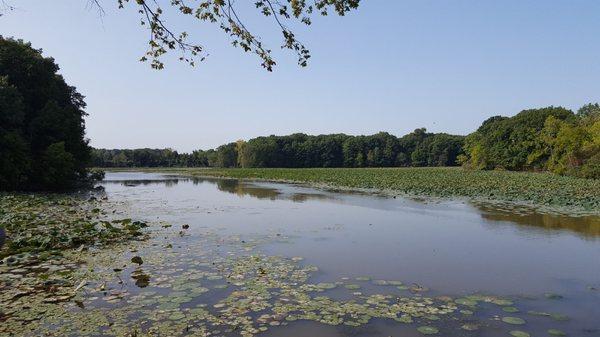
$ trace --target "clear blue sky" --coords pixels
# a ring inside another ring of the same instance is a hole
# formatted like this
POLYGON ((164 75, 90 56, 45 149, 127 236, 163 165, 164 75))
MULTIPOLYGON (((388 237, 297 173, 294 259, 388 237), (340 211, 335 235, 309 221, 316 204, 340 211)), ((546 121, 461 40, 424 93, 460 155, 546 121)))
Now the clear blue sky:
MULTIPOLYGON (((110 148, 171 147, 181 151, 213 147, 227 142, 263 135, 302 132, 313 134, 328 133, 369 134, 381 131, 402 135, 418 127, 458 134, 470 133, 486 118, 493 115, 513 115, 522 109, 552 105, 560 105, 574 109, 590 101, 600 101, 600 1, 521 1, 430 1, 426 0, 402 1, 363 0, 359 10, 344 18, 330 17, 318 19, 311 28, 299 28, 296 33, 311 49, 313 57, 308 68, 298 68, 292 55, 276 53, 278 64, 273 74, 262 70, 256 58, 230 46, 227 37, 213 27, 172 18, 170 24, 184 28, 205 45, 210 54, 207 61, 194 68, 167 59, 167 69, 158 72, 137 61, 145 50, 147 34, 139 25, 134 6, 118 11, 115 0, 102 0, 107 14, 102 18, 82 0, 5 0, 19 8, 0 17, 0 34, 25 39, 55 58, 68 82, 78 88, 88 103, 87 134, 93 146, 110 148)), ((273 23, 244 12, 250 26, 275 50, 279 50, 280 40, 273 23)))

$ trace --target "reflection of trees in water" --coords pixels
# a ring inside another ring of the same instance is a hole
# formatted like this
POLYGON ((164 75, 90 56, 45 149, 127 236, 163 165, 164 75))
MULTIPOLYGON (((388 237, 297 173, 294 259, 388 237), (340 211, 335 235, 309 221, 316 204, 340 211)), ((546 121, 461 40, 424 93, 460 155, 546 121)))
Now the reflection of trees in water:
POLYGON ((543 229, 550 231, 570 231, 586 238, 595 238, 600 237, 600 217, 589 216, 577 217, 572 217, 557 215, 536 213, 532 211, 526 211, 515 209, 498 209, 493 206, 477 205, 477 208, 482 212, 481 215, 486 220, 510 222, 520 226, 533 227, 543 229))
POLYGON ((135 187, 136 186, 159 185, 163 185, 167 187, 171 187, 177 185, 180 180, 187 181, 189 179, 182 179, 175 178, 171 179, 151 180, 113 180, 103 181, 103 184, 119 184, 123 186, 135 187))
POLYGON ((157 180, 146 180, 142 179, 136 180, 112 180, 104 181, 103 183, 116 184, 133 187, 137 186, 158 185, 163 185, 167 187, 171 187, 177 185, 180 181, 185 182, 191 182, 195 185, 206 183, 216 185, 219 191, 230 193, 240 196, 246 196, 246 195, 260 199, 264 199, 275 200, 280 199, 290 200, 296 202, 301 202, 312 199, 322 200, 329 199, 333 199, 333 197, 324 194, 312 193, 282 193, 278 189, 261 186, 259 186, 233 179, 205 178, 168 178, 157 180))
POLYGON ((268 199, 273 200, 277 199, 281 193, 276 189, 261 187, 254 186, 242 183, 236 180, 224 179, 220 179, 222 180, 208 181, 212 183, 216 183, 217 187, 220 191, 231 193, 240 196, 249 195, 255 197, 259 199, 268 199))
POLYGON ((239 180, 231 179, 204 179, 200 181, 204 181, 209 182, 217 185, 217 188, 221 191, 243 196, 248 195, 259 199, 280 200, 282 199, 297 202, 302 202, 315 199, 319 200, 332 199, 332 197, 324 194, 312 193, 283 193, 278 189, 254 185, 250 183, 240 182, 239 180))
POLYGON ((289 199, 296 202, 302 202, 308 200, 329 200, 336 199, 331 196, 323 194, 317 194, 299 193, 295 193, 291 195, 289 199))
POLYGON ((177 185, 180 179, 166 179, 162 180, 130 180, 122 183, 122 185, 127 186, 137 186, 141 185, 143 186, 156 184, 154 185, 163 185, 167 187, 171 187, 177 185))

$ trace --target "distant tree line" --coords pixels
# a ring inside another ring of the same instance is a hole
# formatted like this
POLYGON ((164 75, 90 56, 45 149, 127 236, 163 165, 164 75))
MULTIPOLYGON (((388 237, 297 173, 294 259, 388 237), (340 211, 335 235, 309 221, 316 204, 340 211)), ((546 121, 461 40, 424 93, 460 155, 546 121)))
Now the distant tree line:
POLYGON ((457 165, 457 158, 462 152, 463 136, 450 135, 442 133, 429 133, 422 127, 409 134, 399 138, 384 132, 368 136, 353 136, 342 134, 321 135, 315 136, 303 134, 294 134, 286 136, 273 136, 252 138, 248 141, 238 141, 220 146, 216 149, 206 151, 198 150, 191 153, 182 153, 169 149, 147 149, 121 150, 93 149, 92 154, 92 164, 98 167, 275 167, 381 167, 408 166, 450 166, 457 165))
POLYGON ((95 167, 203 167, 216 166, 216 160, 217 154, 215 150, 205 151, 194 151, 191 153, 180 153, 171 149, 157 149, 144 148, 140 149, 93 149, 92 154, 91 165, 95 167))
POLYGON ((495 169, 521 171, 549 171, 559 174, 593 178, 600 178, 600 104, 586 104, 575 113, 562 107, 550 107, 525 110, 512 117, 495 116, 485 120, 477 130, 466 137, 441 133, 429 133, 422 127, 400 138, 384 132, 368 136, 354 136, 343 134, 335 134, 314 136, 299 133, 286 136, 271 136, 254 138, 247 141, 239 140, 208 151, 198 150, 188 153, 179 153, 170 149, 152 149, 118 150, 94 149, 92 153, 93 165, 99 167, 284 167, 292 168, 313 167, 364 167, 447 166, 462 165, 467 168, 485 170, 495 169))

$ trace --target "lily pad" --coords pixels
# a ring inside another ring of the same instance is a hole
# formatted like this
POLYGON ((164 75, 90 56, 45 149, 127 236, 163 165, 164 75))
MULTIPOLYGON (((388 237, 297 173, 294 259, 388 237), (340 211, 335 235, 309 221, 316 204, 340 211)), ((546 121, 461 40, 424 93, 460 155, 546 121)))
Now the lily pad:
POLYGON ((517 330, 513 330, 515 331, 510 331, 509 334, 514 337, 529 337, 532 336, 528 333, 523 331, 517 330))
POLYGON ((536 316, 551 316, 551 314, 546 312, 536 311, 531 310, 527 312, 528 314, 536 316))
POLYGON ((465 298, 458 298, 457 300, 456 298, 454 302, 461 305, 470 306, 472 307, 477 305, 477 301, 465 298))
POLYGON ((547 332, 549 335, 556 336, 566 336, 568 335, 564 332, 560 330, 556 329, 551 329, 547 330, 547 332))
POLYGON ((526 321, 522 319, 517 317, 512 317, 508 316, 502 318, 502 321, 508 324, 517 325, 521 325, 526 323, 526 321))
POLYGON ((555 313, 550 315, 551 318, 557 321, 566 321, 570 319, 567 315, 555 313))
POLYGON ((409 324, 413 322, 412 317, 409 315, 403 315, 400 317, 398 317, 394 319, 394 320, 398 322, 405 323, 409 324))
POLYGON ((422 326, 417 328, 417 330, 422 334, 427 335, 431 335, 439 333, 439 331, 437 328, 430 326, 422 326))
POLYGON ((493 303, 500 306, 512 306, 513 304, 513 302, 509 300, 503 299, 497 299, 492 301, 492 303, 493 303))
POLYGON ((558 294, 552 293, 547 293, 543 296, 545 296, 545 298, 552 300, 559 300, 563 298, 563 296, 558 294))
POLYGON ((336 288, 336 284, 332 283, 327 283, 323 282, 325 283, 320 283, 316 284, 316 287, 320 289, 331 289, 336 288))
POLYGON ((504 312, 513 313, 519 312, 519 309, 515 307, 509 306, 505 307, 502 308, 502 309, 504 312))

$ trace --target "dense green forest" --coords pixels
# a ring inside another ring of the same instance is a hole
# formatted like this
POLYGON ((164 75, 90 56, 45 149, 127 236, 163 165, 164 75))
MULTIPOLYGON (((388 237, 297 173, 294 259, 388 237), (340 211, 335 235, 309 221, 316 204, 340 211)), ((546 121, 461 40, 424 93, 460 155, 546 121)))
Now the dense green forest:
POLYGON ((75 87, 69 86, 58 72, 59 68, 52 58, 43 57, 40 50, 33 49, 30 44, 19 40, 5 39, 0 36, 0 190, 50 190, 70 188, 86 180, 90 154, 88 142, 85 138, 84 111, 85 103, 75 87))
POLYGON ((309 167, 394 167, 449 166, 462 165, 467 168, 483 170, 499 169, 517 171, 549 171, 559 174, 595 178, 600 177, 600 104, 583 105, 576 113, 562 107, 551 107, 525 110, 512 117, 495 116, 485 120, 477 130, 466 137, 441 133, 428 133, 423 127, 400 138, 383 132, 368 136, 354 136, 339 134, 312 136, 303 134, 261 137, 230 143, 208 151, 198 150, 191 153, 181 153, 168 149, 111 150, 94 149, 92 153, 93 165, 99 167, 258 167, 304 168, 309 167))
POLYGON ((252 138, 248 141, 239 141, 223 145, 214 150, 203 151, 199 150, 188 153, 181 153, 168 149, 104 150, 106 149, 94 149, 92 153, 93 165, 99 167, 169 167, 179 166, 190 167, 361 167, 428 166, 452 166, 457 164, 457 158, 460 154, 464 137, 439 133, 429 133, 424 129, 418 129, 413 132, 400 138, 383 132, 368 136, 354 136, 339 134, 311 136, 304 134, 295 134, 287 136, 273 136, 252 138))

